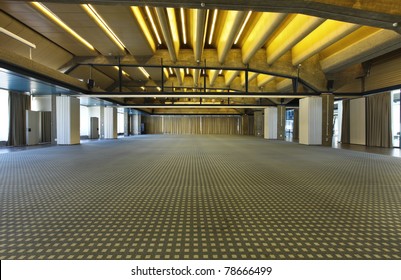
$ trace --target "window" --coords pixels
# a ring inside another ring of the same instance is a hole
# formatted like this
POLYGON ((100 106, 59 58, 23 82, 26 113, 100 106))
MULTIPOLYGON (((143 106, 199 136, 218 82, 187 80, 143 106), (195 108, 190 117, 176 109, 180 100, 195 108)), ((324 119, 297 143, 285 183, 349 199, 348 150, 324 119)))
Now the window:
POLYGON ((333 129, 333 144, 335 144, 341 142, 342 122, 343 109, 342 108, 342 101, 336 101, 334 102, 333 121, 334 124, 333 129))
POLYGON ((285 131, 286 137, 290 138, 291 140, 292 136, 294 123, 294 110, 292 109, 288 109, 290 110, 286 110, 286 118, 285 131))
POLYGON ((392 124, 392 139, 393 147, 400 147, 400 124, 401 120, 400 111, 400 90, 396 90, 391 92, 391 98, 392 124))
POLYGON ((89 120, 89 112, 88 107, 80 105, 80 136, 89 136, 89 125, 90 127, 89 120))
POLYGON ((8 91, 0 89, 0 141, 8 141, 9 125, 9 103, 8 105, 9 96, 8 91))
POLYGON ((118 108, 117 113, 117 133, 120 135, 124 134, 124 126, 125 122, 124 113, 124 108, 118 108))

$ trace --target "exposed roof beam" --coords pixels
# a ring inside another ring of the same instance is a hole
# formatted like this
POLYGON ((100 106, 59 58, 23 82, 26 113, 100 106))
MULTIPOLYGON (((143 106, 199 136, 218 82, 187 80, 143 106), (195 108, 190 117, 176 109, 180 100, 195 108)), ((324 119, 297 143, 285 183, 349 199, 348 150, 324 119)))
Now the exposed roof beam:
POLYGON ((181 84, 182 86, 184 77, 185 74, 182 68, 174 68, 174 70, 177 80, 180 86, 181 84))
POLYGON ((325 19, 307 16, 305 15, 299 14, 294 16, 293 15, 289 24, 272 40, 268 43, 266 48, 267 54, 267 62, 270 66, 279 59, 282 55, 288 51, 303 38, 325 21, 325 19))
POLYGON ((250 61, 252 57, 266 42, 268 38, 285 18, 287 14, 273 13, 263 13, 260 17, 256 24, 252 29, 242 47, 242 60, 245 65, 250 61))
POLYGON ((356 42, 345 47, 341 50, 326 58, 321 61, 321 65, 324 72, 334 72, 347 67, 353 64, 360 63, 389 52, 401 48, 401 35, 393 31, 385 30, 378 30, 364 39, 356 42))
POLYGON ((164 8, 155 8, 156 12, 162 31, 162 33, 166 43, 171 59, 174 63, 177 61, 178 52, 180 45, 179 46, 179 41, 173 39, 173 36, 171 32, 170 24, 176 25, 176 23, 175 18, 173 19, 169 18, 171 17, 175 17, 175 16, 174 12, 170 12, 169 16, 167 16, 166 11, 164 8))
POLYGON ((318 53, 322 50, 327 47, 361 27, 358 25, 348 23, 344 23, 331 20, 327 20, 301 41, 293 47, 292 52, 292 61, 293 65, 297 65, 301 63, 312 56, 318 53))
POLYGON ((281 92, 287 92, 292 91, 293 83, 292 84, 292 79, 285 79, 279 82, 278 82, 276 86, 278 91, 281 92))
POLYGON ((192 43, 194 51, 194 57, 197 62, 200 62, 201 59, 204 46, 205 38, 205 31, 206 17, 207 11, 203 9, 194 9, 196 10, 191 10, 192 28, 192 43))
POLYGON ((235 71, 229 70, 224 73, 226 86, 230 86, 230 85, 233 81, 238 75, 240 73, 239 71, 235 71))
POLYGON ((270 82, 274 80, 275 78, 275 76, 260 74, 259 76, 258 74, 257 81, 258 87, 261 87, 270 82))
POLYGON ((227 55, 233 44, 237 33, 242 23, 246 16, 246 12, 236 11, 227 11, 227 15, 224 24, 217 46, 218 57, 218 61, 222 64, 225 62, 227 55))
POLYGON ((219 74, 219 71, 221 70, 208 70, 208 74, 210 81, 210 85, 214 85, 215 81, 217 78, 219 74))
MULTIPOLYGON (((258 73, 254 72, 248 72, 248 83, 254 79, 258 76, 258 73)), ((246 78, 245 71, 242 71, 241 74, 241 85, 244 86, 246 82, 246 78)))

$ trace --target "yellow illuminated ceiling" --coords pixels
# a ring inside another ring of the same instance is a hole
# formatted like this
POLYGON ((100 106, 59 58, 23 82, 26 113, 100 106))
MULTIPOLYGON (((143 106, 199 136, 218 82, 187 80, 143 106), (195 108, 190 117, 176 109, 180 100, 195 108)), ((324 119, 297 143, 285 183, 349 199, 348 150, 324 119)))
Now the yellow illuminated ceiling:
MULTIPOLYGON (((236 9, 223 9, 206 5, 196 8, 185 4, 181 7, 173 1, 164 1, 162 6, 134 6, 135 0, 129 5, 124 1, 106 1, 109 5, 101 5, 92 0, 87 3, 71 4, 67 1, 38 2, 8 1, 0 3, 0 7, 5 15, 27 26, 60 47, 60 51, 72 54, 74 58, 58 70, 76 76, 86 73, 77 69, 90 66, 107 76, 109 72, 101 69, 123 65, 125 77, 131 77, 121 83, 113 77, 101 91, 113 92, 118 89, 128 92, 143 91, 142 87, 151 89, 190 88, 200 91, 230 90, 244 92, 267 92, 292 94, 324 92, 329 75, 347 70, 351 65, 348 56, 354 53, 359 58, 351 63, 360 64, 382 53, 383 46, 389 52, 401 48, 401 38, 396 22, 387 24, 385 20, 389 21, 400 16, 389 12, 381 23, 361 13, 361 23, 357 22, 357 11, 341 0, 338 6, 338 13, 343 13, 345 8, 352 9, 348 13, 349 20, 341 14, 336 16, 335 5, 332 18, 323 18, 324 13, 295 13, 296 9, 287 8, 273 9, 269 3, 265 3, 266 8, 259 2, 251 0, 258 9, 253 10, 235 3, 231 6, 236 9), (375 38, 381 38, 381 43, 371 43, 375 38), (364 46, 364 54, 359 54, 359 46, 364 46), (295 82, 301 86, 294 92, 295 82), (372 22, 372 26, 363 24, 372 22), (400 43, 395 43, 398 37, 400 43)), ((89 77, 79 77, 84 80, 89 77)))

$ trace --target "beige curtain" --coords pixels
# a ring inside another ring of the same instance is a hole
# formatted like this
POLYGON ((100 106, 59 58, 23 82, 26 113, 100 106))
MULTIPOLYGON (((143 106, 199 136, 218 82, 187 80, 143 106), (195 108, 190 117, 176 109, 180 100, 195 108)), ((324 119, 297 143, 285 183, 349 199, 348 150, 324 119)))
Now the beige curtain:
POLYGON ((50 143, 51 141, 51 112, 41 112, 41 142, 44 143, 50 143))
POLYGON ((148 116, 144 117, 146 134, 216 134, 235 135, 239 135, 242 133, 241 126, 241 116, 170 116, 148 116))
POLYGON ((30 110, 31 105, 31 101, 30 96, 23 93, 15 92, 10 92, 9 99, 9 110, 10 114, 9 123, 9 133, 7 145, 10 146, 22 146, 26 144, 26 110, 30 110))
POLYGON ((350 100, 343 100, 342 103, 343 109, 342 120, 341 143, 348 144, 350 143, 350 100))
POLYGON ((366 101, 367 105, 366 110, 367 120, 367 146, 384 147, 392 147, 392 141, 391 118, 391 92, 385 92, 387 93, 378 94, 367 97, 366 101))

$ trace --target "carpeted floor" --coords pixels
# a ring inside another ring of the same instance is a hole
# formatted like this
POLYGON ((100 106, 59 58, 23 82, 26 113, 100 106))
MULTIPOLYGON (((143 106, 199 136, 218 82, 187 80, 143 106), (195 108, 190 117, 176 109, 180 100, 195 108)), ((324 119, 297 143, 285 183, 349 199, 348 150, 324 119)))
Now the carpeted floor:
POLYGON ((254 137, 205 136, 160 136, 139 136, 107 141, 96 141, 74 146, 62 146, 28 150, 0 155, 0 259, 326 259, 401 259, 401 158, 321 147, 310 147, 288 142, 272 141, 254 137))

